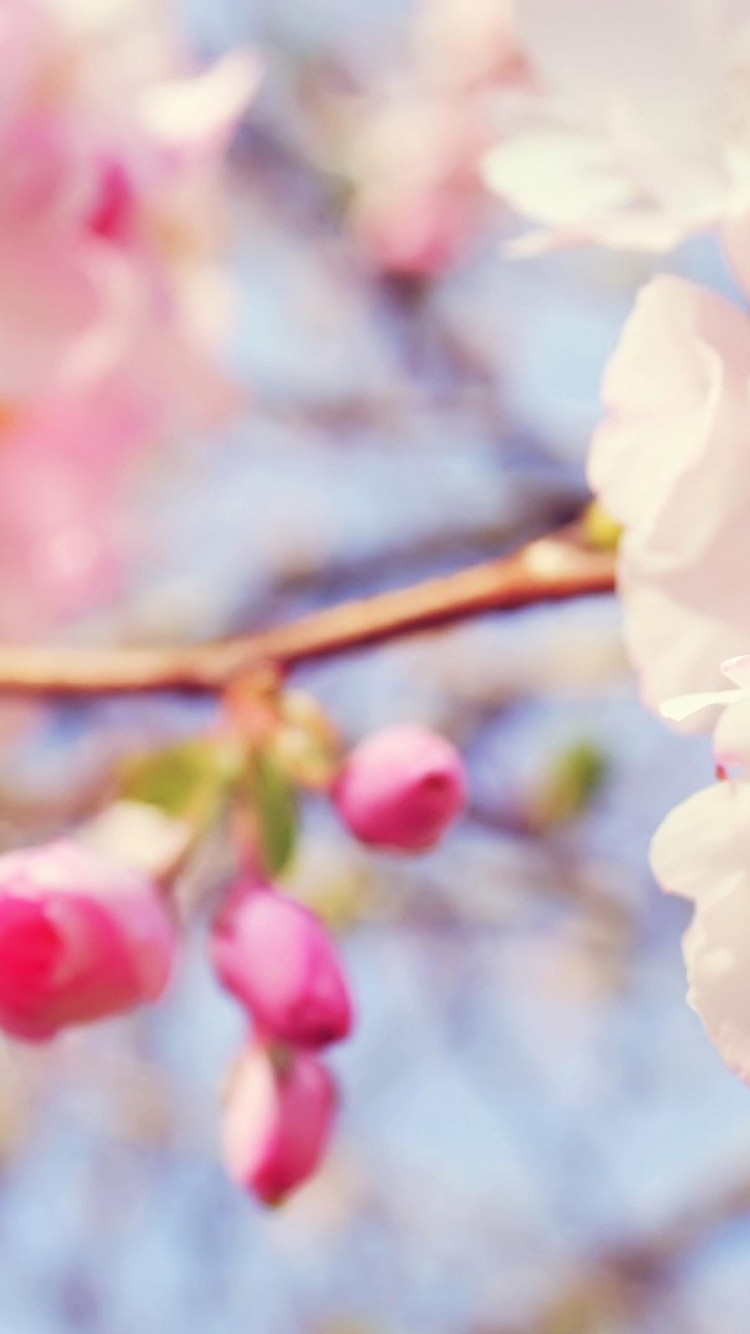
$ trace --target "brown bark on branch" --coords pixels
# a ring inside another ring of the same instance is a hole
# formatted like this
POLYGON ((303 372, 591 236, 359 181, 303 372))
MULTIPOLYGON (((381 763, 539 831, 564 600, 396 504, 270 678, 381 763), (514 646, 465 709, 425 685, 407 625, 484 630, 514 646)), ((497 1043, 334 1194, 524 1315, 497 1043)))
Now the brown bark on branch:
POLYGON ((99 648, 0 646, 0 695, 32 694, 85 696, 165 690, 186 693, 215 693, 267 662, 284 670, 304 661, 348 651, 495 610, 503 610, 612 591, 615 577, 615 554, 586 547, 576 525, 530 543, 510 555, 409 587, 333 606, 289 623, 223 641, 188 646, 99 648))

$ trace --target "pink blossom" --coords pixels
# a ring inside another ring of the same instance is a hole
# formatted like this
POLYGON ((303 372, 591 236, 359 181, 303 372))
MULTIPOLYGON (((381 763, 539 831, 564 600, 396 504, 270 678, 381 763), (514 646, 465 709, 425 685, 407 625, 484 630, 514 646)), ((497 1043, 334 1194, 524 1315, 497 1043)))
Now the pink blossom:
POLYGON ((456 750, 445 738, 425 728, 405 725, 386 728, 367 737, 353 749, 335 783, 333 795, 339 815, 355 836, 365 843, 390 850, 417 852, 432 847, 458 815, 465 805, 466 783, 464 767, 456 750))
POLYGON ((224 226, 222 162, 231 133, 257 78, 253 59, 236 52, 204 71, 195 71, 182 50, 166 7, 143 0, 118 0, 117 4, 60 3, 56 0, 17 0, 3 7, 0 54, 5 73, 0 98, 0 147, 3 163, 0 216, 0 633, 22 635, 37 633, 112 594, 118 571, 115 504, 129 460, 175 433, 212 426, 237 406, 238 396, 217 362, 229 324, 229 292, 221 261, 224 226))
POLYGON ((154 884, 140 874, 115 863, 75 842, 63 840, 45 846, 12 852, 0 857, 0 1025, 13 1036, 33 1041, 48 1039, 65 1026, 94 1020, 125 1011, 160 996, 168 982, 177 942, 174 923, 154 884))
POLYGON ((626 4, 602 4, 600 0, 518 0, 516 21, 519 41, 534 75, 523 94, 500 100, 497 113, 499 142, 485 160, 485 181, 523 216, 542 228, 523 240, 518 250, 527 253, 557 245, 588 241, 623 249, 665 251, 698 230, 742 219, 750 207, 750 46, 747 8, 730 0, 631 0, 626 4))
POLYGON ((391 273, 431 277, 461 260, 476 230, 483 202, 476 174, 476 162, 487 141, 476 108, 453 93, 403 90, 391 99, 370 109, 355 140, 356 172, 359 183, 351 213, 352 222, 363 243, 382 269, 391 273))
POLYGON ((7 638, 35 638, 56 623, 109 603, 119 590, 121 577, 118 532, 119 501, 141 415, 127 412, 109 394, 100 393, 31 411, 15 423, 7 421, 0 450, 0 633, 7 638))
POLYGON ((31 0, 14 6, 0 36, 4 69, 13 60, 14 74, 0 106, 0 139, 5 167, 0 212, 0 398, 14 402, 70 392, 114 374, 123 375, 140 396, 147 385, 161 407, 184 418, 181 396, 194 390, 187 374, 177 393, 180 368, 218 380, 214 358, 221 271, 217 261, 222 206, 217 177, 228 138, 255 82, 255 66, 246 55, 234 53, 206 72, 192 71, 162 10, 141 0, 126 0, 116 5, 60 5, 54 0, 31 0))
POLYGON ((674 695, 721 687, 717 663, 742 653, 750 640, 750 604, 740 572, 745 568, 750 497, 750 320, 723 297, 677 277, 658 277, 642 290, 604 379, 603 397, 608 414, 594 437, 589 466, 590 481, 605 509, 626 526, 619 559, 619 583, 624 605, 626 642, 639 675, 643 698, 654 708, 674 695))
POLYGON ((242 885, 231 891, 226 909, 221 913, 213 930, 211 950, 214 966, 222 983, 250 1010, 264 1038, 302 1046, 319 1047, 346 1037, 352 1026, 352 1004, 346 979, 333 941, 314 913, 287 896, 269 889, 242 885))
POLYGON ((482 189, 477 165, 493 141, 488 96, 498 82, 518 82, 523 73, 513 30, 514 0, 420 0, 408 33, 408 48, 394 78, 384 88, 381 82, 354 112, 336 120, 344 126, 343 166, 354 186, 351 220, 357 234, 379 269, 402 276, 430 278, 463 260, 488 211, 486 192, 482 189))
POLYGON ((331 1133, 337 1100, 334 1081, 326 1067, 312 1054, 304 1050, 272 1052, 258 1045, 248 1048, 241 1056, 231 1075, 222 1117, 222 1144, 224 1165, 232 1179, 267 1203, 276 1204, 315 1172, 324 1153, 331 1133))

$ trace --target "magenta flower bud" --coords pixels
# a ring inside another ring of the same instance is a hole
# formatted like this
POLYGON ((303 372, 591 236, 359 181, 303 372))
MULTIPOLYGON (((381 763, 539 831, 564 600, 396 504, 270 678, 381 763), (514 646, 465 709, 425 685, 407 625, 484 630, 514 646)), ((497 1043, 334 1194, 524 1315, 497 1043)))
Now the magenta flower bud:
POLYGON ((127 869, 72 841, 62 840, 45 846, 21 850, 0 856, 0 1026, 13 1036, 32 1041, 46 1040, 65 1026, 94 1020, 130 1009, 163 993, 170 974, 176 946, 176 928, 155 884, 140 873, 127 869))
POLYGON ((333 797, 340 816, 354 835, 363 842, 383 849, 408 852, 423 851, 433 846, 464 807, 466 794, 465 771, 459 754, 445 738, 420 726, 394 726, 371 734, 353 749, 334 785, 333 797))
POLYGON ((280 893, 241 882, 230 894, 228 902, 213 928, 211 943, 212 962, 222 983, 250 1010, 264 1038, 307 1047, 319 1047, 345 1038, 351 1030, 353 1015, 351 998, 335 944, 318 918, 300 903, 280 893))
POLYGON ((311 1052, 285 1050, 271 1052, 256 1044, 242 1054, 232 1073, 222 1115, 222 1156, 226 1170, 233 1180, 268 1204, 277 1204, 315 1172, 326 1149, 335 1116, 337 1097, 333 1076, 311 1052))

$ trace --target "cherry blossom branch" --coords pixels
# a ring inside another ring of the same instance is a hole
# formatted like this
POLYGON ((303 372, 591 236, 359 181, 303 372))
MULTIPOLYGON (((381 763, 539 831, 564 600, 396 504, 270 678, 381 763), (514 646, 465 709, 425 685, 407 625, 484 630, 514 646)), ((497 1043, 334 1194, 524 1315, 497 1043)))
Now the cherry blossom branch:
POLYGON ((160 691, 215 693, 267 663, 284 670, 304 661, 345 652, 492 611, 511 609, 611 591, 615 583, 614 553, 588 548, 577 525, 573 525, 530 543, 510 555, 405 588, 339 604, 291 622, 227 640, 189 646, 100 648, 0 646, 0 694, 33 694, 82 696, 160 691))

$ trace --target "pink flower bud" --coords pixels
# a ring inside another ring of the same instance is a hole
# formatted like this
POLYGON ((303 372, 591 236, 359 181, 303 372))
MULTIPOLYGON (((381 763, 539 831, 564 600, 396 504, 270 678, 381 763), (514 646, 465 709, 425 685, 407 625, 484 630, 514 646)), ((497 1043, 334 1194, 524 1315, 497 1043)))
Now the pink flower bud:
POLYGON ((227 1171, 232 1179, 267 1203, 275 1204, 314 1173, 324 1153, 332 1128, 337 1099, 333 1077, 323 1064, 309 1052, 284 1050, 272 1053, 260 1046, 253 1046, 244 1051, 232 1073, 222 1116, 222 1156, 227 1171))
POLYGON ((419 726, 394 726, 377 732, 366 738, 351 752, 334 786, 333 795, 339 814, 352 833, 363 842, 385 849, 413 852, 423 851, 433 846, 464 806, 466 790, 465 771, 460 757, 454 747, 440 735, 419 726))
POLYGON ((317 917, 301 904, 275 891, 239 882, 213 929, 211 947, 213 963, 221 982, 250 1009, 264 1037, 295 1045, 318 1047, 346 1038, 352 1026, 352 1002, 335 944, 317 917))
POLYGON ((48 1039, 66 1025, 90 1021, 130 1009, 161 994, 168 982, 176 944, 175 927, 155 885, 140 873, 127 869, 72 841, 63 840, 41 847, 21 850, 0 856, 0 1026, 13 1036, 33 1041, 48 1039))

